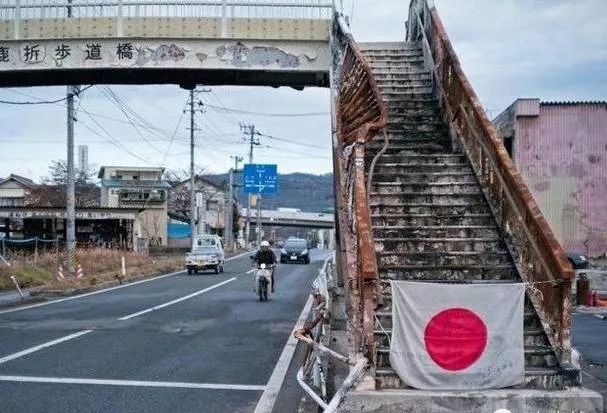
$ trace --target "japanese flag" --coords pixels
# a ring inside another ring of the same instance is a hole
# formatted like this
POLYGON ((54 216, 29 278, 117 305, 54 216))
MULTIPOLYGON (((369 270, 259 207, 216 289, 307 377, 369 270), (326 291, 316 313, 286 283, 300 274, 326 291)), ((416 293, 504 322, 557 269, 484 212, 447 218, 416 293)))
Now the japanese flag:
POLYGON ((391 365, 405 384, 417 389, 436 389, 471 390, 509 387, 523 383, 524 375, 523 311, 525 290, 523 283, 503 284, 457 284, 392 281, 393 305, 392 313, 393 323, 390 352, 391 365))

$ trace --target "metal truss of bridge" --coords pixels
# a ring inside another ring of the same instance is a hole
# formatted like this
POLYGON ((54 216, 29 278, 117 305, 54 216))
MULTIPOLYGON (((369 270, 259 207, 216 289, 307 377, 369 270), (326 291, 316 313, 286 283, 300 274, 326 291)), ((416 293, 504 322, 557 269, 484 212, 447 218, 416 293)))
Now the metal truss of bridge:
POLYGON ((103 1, 35 0, 0 0, 0 86, 29 86, 98 83, 117 84, 178 84, 191 88, 194 84, 286 86, 301 88, 308 86, 328 87, 330 60, 329 42, 333 5, 322 0, 107 0, 103 1))

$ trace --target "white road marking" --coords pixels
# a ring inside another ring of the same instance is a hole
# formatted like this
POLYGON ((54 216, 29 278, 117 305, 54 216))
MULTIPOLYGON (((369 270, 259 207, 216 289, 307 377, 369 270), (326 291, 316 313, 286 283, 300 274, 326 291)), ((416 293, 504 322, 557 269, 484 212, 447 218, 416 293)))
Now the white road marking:
MULTIPOLYGON (((25 310, 63 302, 86 297, 116 290, 133 286, 161 279, 186 272, 184 270, 174 272, 130 283, 112 287, 87 293, 54 300, 30 305, 8 309, 0 311, 0 315, 3 314, 25 310)), ((251 251, 248 251, 226 259, 226 262, 242 257, 251 253, 251 251)))
POLYGON ((302 328, 307 319, 313 303, 313 297, 310 295, 289 337, 263 393, 260 398, 256 407, 254 413, 270 413, 273 408, 292 359, 298 343, 293 333, 297 330, 302 328))
POLYGON ((16 376, 0 375, 0 381, 9 382, 40 383, 67 384, 101 385, 112 386, 144 387, 165 388, 207 389, 216 390, 230 390, 253 391, 264 391, 266 386, 258 385, 222 384, 210 383, 174 382, 150 381, 124 380, 95 379, 75 378, 38 377, 26 376, 16 376))
POLYGON ((185 296, 150 308, 134 313, 127 315, 118 319, 121 321, 124 321, 142 315, 176 304, 192 298, 217 288, 233 281, 237 279, 237 277, 233 277, 229 279, 206 288, 195 292, 185 296))
POLYGON ((80 337, 93 331, 94 330, 85 330, 75 333, 41 344, 19 352, 0 358, 0 364, 2 364, 33 353, 58 344, 80 337))

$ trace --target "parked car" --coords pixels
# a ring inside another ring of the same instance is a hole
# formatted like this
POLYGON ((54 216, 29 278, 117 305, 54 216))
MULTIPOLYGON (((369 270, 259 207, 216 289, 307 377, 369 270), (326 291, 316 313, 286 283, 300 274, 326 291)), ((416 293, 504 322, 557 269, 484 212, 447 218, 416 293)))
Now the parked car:
POLYGON ((567 257, 574 269, 584 269, 588 268, 589 263, 587 257, 581 254, 580 254, 573 252, 567 252, 567 257))
POLYGON ((302 262, 306 264, 310 264, 310 259, 308 245, 307 241, 305 239, 297 238, 289 238, 285 243, 282 249, 281 248, 280 261, 281 263, 298 262, 302 262))
POLYGON ((189 274, 198 273, 198 271, 213 270, 216 274, 224 271, 225 257, 222 243, 220 238, 215 235, 203 235, 196 237, 195 242, 194 240, 192 251, 186 254, 186 267, 189 274))

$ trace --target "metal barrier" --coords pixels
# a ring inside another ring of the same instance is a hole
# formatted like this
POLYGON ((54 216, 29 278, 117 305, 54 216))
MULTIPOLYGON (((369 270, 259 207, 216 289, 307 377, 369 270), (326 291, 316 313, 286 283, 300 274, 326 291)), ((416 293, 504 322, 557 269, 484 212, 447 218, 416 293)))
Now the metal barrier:
POLYGON ((138 18, 153 17, 179 18, 192 17, 212 17, 224 19, 233 18, 262 18, 271 19, 275 18, 318 19, 328 20, 332 18, 334 6, 333 2, 324 0, 180 0, 116 0, 94 1, 44 0, 0 0, 0 20, 45 19, 52 19, 72 17, 77 18, 114 17, 119 20, 134 17, 138 18))
POLYGON ((333 286, 333 275, 334 269, 332 262, 336 257, 329 257, 325 261, 313 285, 314 305, 311 310, 312 321, 303 328, 294 333, 296 338, 309 346, 308 351, 302 365, 297 374, 297 381, 305 392, 322 408, 324 413, 333 413, 348 392, 365 372, 368 364, 368 359, 362 356, 354 359, 341 355, 322 344, 325 333, 323 322, 331 308, 331 290, 333 286), (322 364, 321 356, 325 355, 352 366, 349 374, 331 400, 327 400, 326 377, 322 364), (320 396, 306 381, 312 375, 314 388, 320 389, 320 396))
POLYGON ((460 63, 434 6, 426 0, 413 0, 410 5, 407 41, 421 41, 434 78, 434 88, 448 121, 469 159, 507 243, 523 281, 533 286, 538 293, 529 295, 552 345, 557 352, 562 363, 569 362, 571 354, 570 330, 571 326, 571 288, 573 271, 563 251, 519 172, 514 165, 461 67, 460 63))

